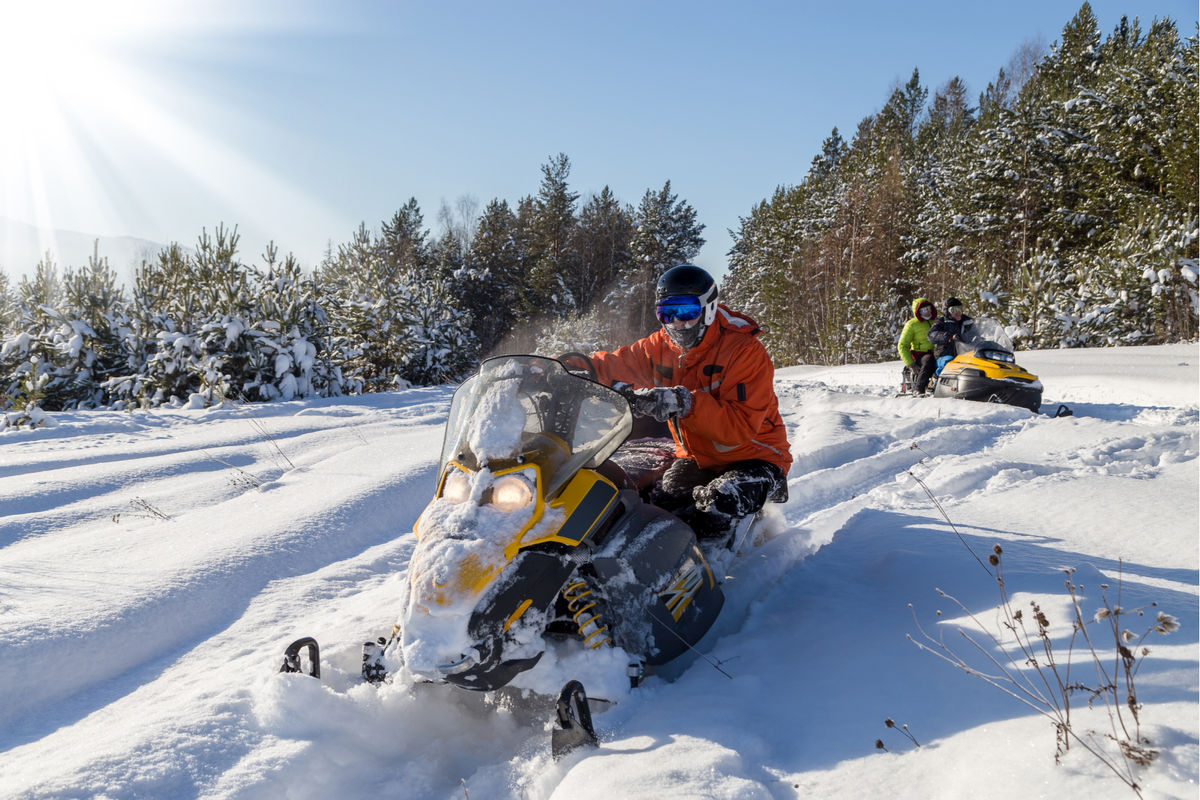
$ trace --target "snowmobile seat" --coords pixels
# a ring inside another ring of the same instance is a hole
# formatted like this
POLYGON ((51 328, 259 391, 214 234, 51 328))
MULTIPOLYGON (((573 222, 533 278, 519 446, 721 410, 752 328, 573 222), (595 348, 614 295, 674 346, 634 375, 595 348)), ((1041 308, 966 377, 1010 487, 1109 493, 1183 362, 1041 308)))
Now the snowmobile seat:
MULTIPOLYGON (((609 459, 624 473, 629 483, 628 488, 635 489, 644 495, 656 484, 675 458, 675 442, 669 438, 640 438, 626 441, 609 459)), ((618 483, 619 489, 623 485, 618 483)))
POLYGON ((603 462, 597 469, 600 474, 614 484, 618 490, 627 489, 635 490, 638 488, 631 479, 624 469, 619 465, 610 459, 603 462))

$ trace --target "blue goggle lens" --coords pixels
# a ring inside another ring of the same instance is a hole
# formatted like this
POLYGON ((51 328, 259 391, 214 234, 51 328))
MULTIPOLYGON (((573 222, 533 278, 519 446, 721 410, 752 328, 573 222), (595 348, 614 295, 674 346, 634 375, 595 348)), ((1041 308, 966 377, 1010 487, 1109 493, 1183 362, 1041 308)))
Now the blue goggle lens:
POLYGON ((703 307, 699 299, 693 296, 676 297, 664 298, 656 303, 656 315, 659 321, 664 324, 679 320, 686 322, 698 319, 703 312, 703 307))

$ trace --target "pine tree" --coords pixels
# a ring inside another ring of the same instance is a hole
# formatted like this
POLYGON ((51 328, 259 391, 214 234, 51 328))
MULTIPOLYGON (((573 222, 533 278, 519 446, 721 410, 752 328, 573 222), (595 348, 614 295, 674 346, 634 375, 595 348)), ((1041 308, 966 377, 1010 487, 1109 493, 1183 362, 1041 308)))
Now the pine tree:
POLYGON ((255 273, 256 283, 254 294, 258 301, 250 333, 254 341, 254 371, 243 377, 241 395, 267 400, 340 395, 344 390, 340 372, 332 361, 330 324, 317 284, 304 276, 296 259, 290 254, 280 262, 272 242, 264 253, 265 269, 255 273))
POLYGON ((177 324, 166 312, 168 298, 172 295, 177 277, 182 274, 186 257, 177 243, 161 251, 154 262, 143 261, 135 270, 133 283, 125 317, 125 324, 120 330, 122 361, 103 385, 110 405, 121 409, 155 405, 165 399, 157 382, 160 372, 151 373, 148 365, 160 346, 159 334, 177 331, 177 324))
POLYGON ((543 176, 540 188, 534 202, 533 239, 530 254, 532 261, 529 279, 531 298, 531 317, 535 308, 553 318, 579 308, 579 299, 573 295, 567 281, 567 276, 579 272, 578 256, 572 249, 572 236, 576 223, 574 210, 579 195, 569 189, 567 180, 570 172, 570 162, 566 154, 560 153, 541 167, 543 176))
POLYGON ((387 279, 401 281, 423 274, 431 259, 421 210, 416 198, 410 198, 406 204, 396 211, 390 220, 383 223, 378 244, 387 279))
POLYGON ((620 203, 606 185, 599 194, 591 197, 581 210, 571 238, 571 250, 576 257, 573 266, 564 277, 568 290, 576 298, 578 310, 586 311, 603 298, 619 275, 628 268, 631 260, 630 246, 633 233, 633 213, 631 208, 620 203))
POLYGON ((71 385, 68 407, 94 408, 109 403, 104 387, 107 380, 122 369, 126 360, 123 343, 129 324, 124 293, 106 258, 100 258, 97 243, 86 267, 80 270, 67 270, 64 275, 61 315, 64 325, 71 329, 71 336, 59 349, 56 368, 71 385))
POLYGON ((23 277, 19 283, 13 336, 0 346, 0 365, 3 369, 3 384, 0 389, 6 408, 22 409, 27 421, 37 414, 37 409, 57 410, 63 408, 71 397, 56 369, 55 362, 64 335, 63 326, 66 322, 56 309, 62 298, 62 286, 57 266, 48 253, 39 262, 32 277, 23 277))
MULTIPOLYGON (((1197 126, 1179 123, 1196 110, 1195 71, 1187 68, 1186 54, 1171 22, 1157 21, 1144 38, 1137 20, 1124 19, 1100 48, 1093 86, 1086 87, 1067 103, 1079 116, 1086 147, 1082 149, 1085 195, 1082 203, 1096 223, 1087 235, 1092 256, 1087 269, 1077 269, 1076 301, 1079 317, 1074 336, 1080 344, 1105 344, 1159 341, 1196 330, 1191 311, 1191 286, 1180 266, 1195 258, 1195 191, 1180 203, 1170 170, 1177 163, 1165 154, 1190 145, 1195 154, 1197 126), (1190 84, 1192 91, 1177 91, 1190 84)), ((1195 185, 1196 164, 1193 157, 1183 175, 1195 185)))
POLYGON ((696 210, 671 191, 671 183, 668 179, 659 191, 647 190, 634 215, 634 232, 630 244, 631 262, 605 301, 618 317, 614 322, 636 337, 644 336, 659 326, 653 312, 655 286, 658 278, 664 271, 678 264, 689 262, 701 249, 705 241, 701 234, 705 226, 696 222, 696 210))
POLYGON ((18 285, 18 293, 20 302, 28 308, 35 308, 41 306, 56 307, 61 300, 62 288, 57 265, 48 252, 36 265, 34 275, 30 277, 22 277, 18 285))
POLYGON ((411 303, 407 309, 405 334, 410 343, 408 357, 400 372, 402 378, 414 385, 433 385, 461 381, 474 365, 478 345, 462 312, 456 306, 456 298, 448 294, 446 284, 438 277, 418 281, 411 289, 411 303))
POLYGON ((513 323, 501 347, 508 352, 527 352, 532 351, 538 330, 544 325, 545 317, 539 286, 539 281, 535 279, 535 268, 540 258, 541 251, 537 203, 533 197, 527 196, 517 202, 513 225, 514 250, 516 257, 513 277, 519 299, 513 323))
POLYGON ((352 393, 383 391, 394 389, 406 383, 401 373, 413 350, 413 345, 406 333, 406 309, 412 303, 411 288, 414 277, 397 259, 397 251, 412 254, 413 250, 389 249, 361 223, 349 243, 341 245, 332 260, 322 263, 317 279, 326 287, 322 302, 328 313, 332 332, 330 337, 331 361, 340 371, 345 390, 352 393))
POLYGON ((1093 85, 1096 71, 1100 63, 1100 46, 1101 36, 1097 19, 1089 3, 1084 1, 1077 13, 1064 27, 1061 40, 1052 47, 1052 55, 1043 60, 1038 69, 1039 90, 1051 101, 1063 101, 1075 95, 1080 87, 1093 85))
MULTIPOLYGON (((811 356, 813 321, 813 290, 819 290, 821 284, 804 280, 815 261, 810 241, 805 238, 804 227, 811 183, 807 181, 799 187, 777 188, 771 199, 755 206, 749 217, 741 219, 729 257, 730 271, 721 288, 723 302, 752 315, 764 330, 763 342, 777 365, 802 363, 811 356)), ((832 166, 827 163, 817 166, 818 158, 813 161, 817 169, 832 166)))
POLYGON ((958 235, 951 208, 962 201, 956 191, 965 181, 968 170, 968 137, 975 124, 974 109, 968 105, 966 85, 956 76, 936 92, 927 117, 917 133, 916 192, 916 215, 904 258, 907 263, 918 268, 924 277, 923 290, 937 298, 963 293, 964 279, 970 272, 967 254, 958 235))
POLYGON ((487 206, 479 220, 462 275, 456 278, 457 296, 482 355, 490 355, 509 332, 523 310, 524 294, 521 269, 524 257, 517 239, 516 218, 505 201, 496 199, 487 206))
POLYGON ((6 339, 16 323, 18 312, 16 295, 13 293, 8 275, 0 267, 0 344, 6 339))

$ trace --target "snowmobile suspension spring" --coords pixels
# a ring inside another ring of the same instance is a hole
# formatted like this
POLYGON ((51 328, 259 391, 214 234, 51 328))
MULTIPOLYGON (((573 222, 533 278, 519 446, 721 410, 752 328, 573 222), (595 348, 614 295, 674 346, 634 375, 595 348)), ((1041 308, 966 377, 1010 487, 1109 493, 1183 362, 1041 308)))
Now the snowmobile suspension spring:
POLYGON ((569 610, 586 647, 593 649, 611 643, 611 637, 607 634, 608 628, 602 624, 602 611, 586 582, 579 580, 567 586, 562 593, 569 610))

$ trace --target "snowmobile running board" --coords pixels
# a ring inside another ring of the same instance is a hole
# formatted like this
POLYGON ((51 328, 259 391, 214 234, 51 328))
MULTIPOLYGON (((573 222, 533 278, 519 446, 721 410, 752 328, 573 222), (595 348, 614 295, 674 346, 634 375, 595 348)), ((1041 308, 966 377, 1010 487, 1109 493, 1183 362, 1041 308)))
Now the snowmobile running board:
POLYGON ((280 668, 279 673, 303 673, 300 654, 301 648, 308 648, 309 671, 305 674, 318 679, 320 678, 319 647, 317 641, 311 637, 303 637, 291 643, 285 650, 283 663, 280 668))
POLYGON ((582 745, 597 746, 598 742, 593 726, 587 697, 583 685, 578 680, 571 680, 563 687, 556 705, 557 725, 552 731, 552 757, 557 760, 582 745))

